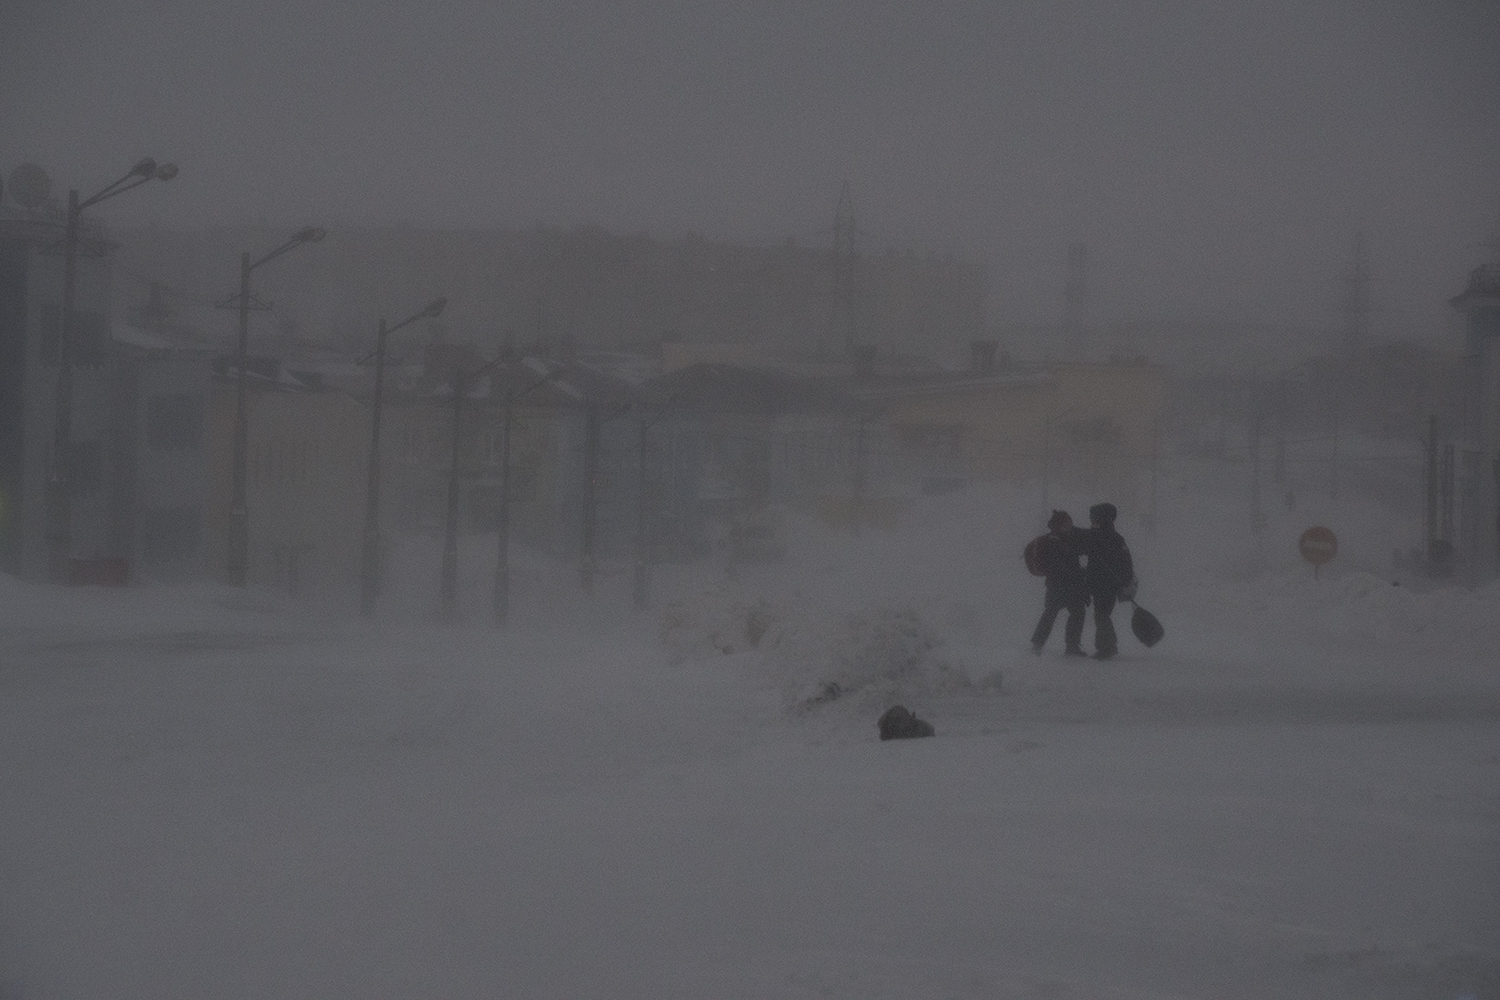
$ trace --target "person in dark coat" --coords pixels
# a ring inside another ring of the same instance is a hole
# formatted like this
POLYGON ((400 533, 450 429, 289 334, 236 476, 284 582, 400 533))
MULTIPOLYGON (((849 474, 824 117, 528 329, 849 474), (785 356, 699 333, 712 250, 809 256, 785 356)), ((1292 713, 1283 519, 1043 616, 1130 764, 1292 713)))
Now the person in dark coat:
POLYGON ((1040 561, 1045 571, 1045 592, 1044 609, 1032 636, 1032 650, 1040 655, 1059 613, 1065 607, 1068 613, 1065 629, 1065 656, 1085 656, 1081 641, 1088 595, 1085 573, 1080 561, 1083 550, 1081 543, 1082 533, 1074 525, 1070 515, 1064 511, 1054 510, 1047 524, 1050 533, 1038 539, 1040 561))
POLYGON ((1114 528, 1118 508, 1108 502, 1097 504, 1090 508, 1090 528, 1085 532, 1084 549, 1088 556, 1085 574, 1088 594, 1093 606, 1095 629, 1095 659, 1110 659, 1118 653, 1118 640, 1111 616, 1118 599, 1132 599, 1136 583, 1132 557, 1123 537, 1114 528))

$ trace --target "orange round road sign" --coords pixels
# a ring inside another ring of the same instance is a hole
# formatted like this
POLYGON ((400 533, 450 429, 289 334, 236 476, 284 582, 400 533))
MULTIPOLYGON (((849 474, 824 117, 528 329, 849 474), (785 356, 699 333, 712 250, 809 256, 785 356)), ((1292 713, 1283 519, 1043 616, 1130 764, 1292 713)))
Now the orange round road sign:
POLYGON ((1329 562, 1337 553, 1338 545, 1336 536, 1330 529, 1320 526, 1307 528, 1300 537, 1298 547, 1303 558, 1316 567, 1329 562))

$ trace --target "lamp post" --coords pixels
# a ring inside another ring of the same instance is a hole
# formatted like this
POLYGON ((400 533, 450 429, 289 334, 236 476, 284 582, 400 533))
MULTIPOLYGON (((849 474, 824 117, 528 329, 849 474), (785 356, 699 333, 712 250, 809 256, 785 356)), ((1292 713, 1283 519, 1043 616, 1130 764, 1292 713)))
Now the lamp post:
POLYGON ((71 492, 73 383, 72 344, 74 329, 74 304, 80 221, 82 210, 154 180, 169 181, 179 172, 174 163, 158 164, 153 158, 143 158, 124 176, 81 202, 77 188, 70 189, 64 236, 64 275, 61 323, 57 346, 58 369, 53 450, 47 488, 49 578, 54 582, 67 582, 71 551, 71 492))
POLYGON ((388 335, 417 320, 438 317, 446 306, 446 298, 439 297, 415 314, 389 327, 383 317, 380 321, 374 358, 376 365, 372 404, 371 447, 369 460, 362 551, 361 596, 361 613, 367 617, 373 615, 380 588, 380 555, 378 510, 380 478, 380 439, 383 393, 383 373, 388 335))
POLYGON ((232 495, 229 526, 227 568, 228 582, 233 586, 245 587, 248 565, 248 513, 246 496, 248 436, 247 411, 248 316, 251 307, 250 276, 254 270, 300 245, 325 239, 326 230, 316 227, 304 227, 281 245, 253 262, 248 251, 241 254, 239 293, 219 306, 235 302, 238 308, 238 326, 236 399, 233 446, 232 495))
POLYGON ((562 369, 554 369, 521 389, 506 391, 502 411, 501 454, 500 464, 501 474, 497 518, 497 559, 492 598, 493 610, 497 626, 503 627, 508 623, 509 603, 509 542, 510 530, 509 501, 510 493, 509 478, 513 408, 515 403, 530 392, 558 377, 562 369))

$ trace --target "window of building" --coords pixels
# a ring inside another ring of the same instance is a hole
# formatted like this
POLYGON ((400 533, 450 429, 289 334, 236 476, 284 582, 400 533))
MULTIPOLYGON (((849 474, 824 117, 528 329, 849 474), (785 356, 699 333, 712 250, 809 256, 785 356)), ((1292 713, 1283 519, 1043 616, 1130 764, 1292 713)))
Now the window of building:
POLYGON ((203 404, 200 398, 193 395, 175 393, 154 395, 148 398, 146 412, 146 430, 148 446, 155 451, 195 450, 200 446, 203 426, 203 404))

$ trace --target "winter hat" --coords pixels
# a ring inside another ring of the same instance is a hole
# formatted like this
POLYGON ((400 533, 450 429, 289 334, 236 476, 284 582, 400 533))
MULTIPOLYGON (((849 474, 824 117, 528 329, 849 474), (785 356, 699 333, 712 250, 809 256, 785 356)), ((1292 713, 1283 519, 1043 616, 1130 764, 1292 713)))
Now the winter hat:
POLYGON ((1071 517, 1066 511, 1058 510, 1054 510, 1051 515, 1047 523, 1048 529, 1054 531, 1060 530, 1064 528, 1070 527, 1074 524, 1071 517))
POLYGON ((1115 522, 1118 511, 1114 504, 1105 502, 1093 506, 1088 510, 1091 521, 1104 526, 1110 526, 1115 522))

